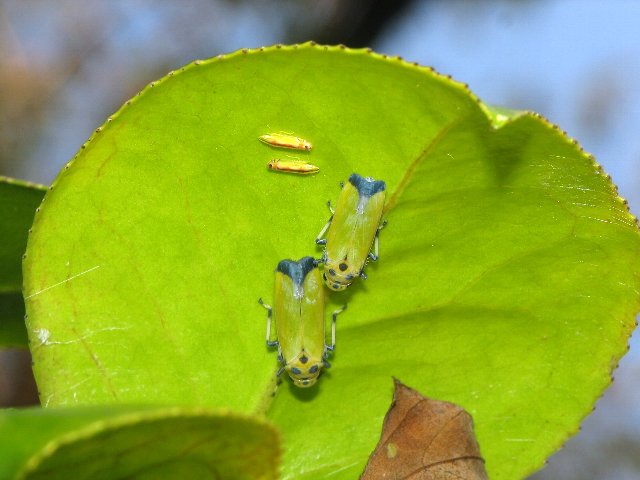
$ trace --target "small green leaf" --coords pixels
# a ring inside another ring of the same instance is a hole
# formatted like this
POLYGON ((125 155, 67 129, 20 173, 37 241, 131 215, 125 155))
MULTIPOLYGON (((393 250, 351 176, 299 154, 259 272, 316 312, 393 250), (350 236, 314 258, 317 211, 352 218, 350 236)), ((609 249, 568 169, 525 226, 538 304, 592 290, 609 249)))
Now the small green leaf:
POLYGON ((28 231, 31 226, 36 209, 42 200, 46 187, 31 183, 0 176, 0 347, 26 346, 27 338, 24 323, 24 304, 21 293, 22 287, 22 257, 26 248, 28 231))
POLYGON ((92 408, 0 411, 0 479, 41 479, 154 478, 194 478, 277 479, 279 452, 278 433, 265 422, 249 417, 216 413, 202 409, 172 408, 155 409, 134 407, 96 407, 92 408))
POLYGON ((107 121, 57 179, 33 225, 25 268, 28 326, 38 383, 44 405, 141 402, 220 406, 246 412, 263 411, 281 428, 286 439, 283 478, 357 478, 375 445, 391 395, 391 375, 431 397, 459 404, 473 415, 480 445, 491 479, 521 478, 534 470, 573 433, 610 381, 611 370, 625 351, 639 303, 640 240, 635 220, 595 162, 557 129, 537 115, 485 107, 461 85, 425 69, 369 52, 309 45, 239 53, 191 65, 151 85, 107 121), (264 346, 265 316, 256 299, 273 295, 273 270, 280 259, 317 255, 314 238, 327 219, 326 201, 338 197, 339 183, 356 171, 388 182, 387 226, 380 235, 380 260, 366 269, 370 278, 331 298, 327 309, 350 304, 338 321, 337 348, 331 367, 312 390, 301 391, 286 381, 271 404, 277 355, 264 346), (321 168, 317 175, 304 177, 268 172, 266 162, 285 153, 258 142, 259 134, 287 131, 312 141, 314 150, 295 154, 321 168))
POLYGON ((28 231, 31 226, 36 209, 41 202, 46 190, 45 186, 17 180, 6 177, 0 176, 0 240, 0 292, 8 292, 19 291, 22 287, 22 257, 26 248, 28 231))

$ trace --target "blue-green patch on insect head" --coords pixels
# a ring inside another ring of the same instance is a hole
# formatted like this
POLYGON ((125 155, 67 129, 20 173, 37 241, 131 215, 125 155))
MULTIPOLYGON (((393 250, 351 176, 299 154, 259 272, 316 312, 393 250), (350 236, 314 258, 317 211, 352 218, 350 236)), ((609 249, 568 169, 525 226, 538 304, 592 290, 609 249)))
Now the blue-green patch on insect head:
POLYGON ((295 261, 287 259, 280 261, 277 266, 276 271, 288 276, 292 279, 294 290, 294 298, 300 298, 304 295, 303 286, 304 280, 308 273, 312 271, 316 266, 314 258, 309 256, 300 259, 299 261, 295 261))
POLYGON ((370 197, 386 189, 386 183, 381 180, 377 180, 377 181, 370 177, 363 177, 356 173, 353 173, 349 178, 349 182, 356 188, 358 192, 361 197, 370 197))
POLYGON ((385 191, 386 185, 384 181, 379 180, 377 181, 370 177, 363 177, 355 173, 349 177, 349 182, 355 187, 358 192, 359 197, 358 204, 356 208, 356 212, 363 215, 366 205, 370 198, 378 193, 385 191))

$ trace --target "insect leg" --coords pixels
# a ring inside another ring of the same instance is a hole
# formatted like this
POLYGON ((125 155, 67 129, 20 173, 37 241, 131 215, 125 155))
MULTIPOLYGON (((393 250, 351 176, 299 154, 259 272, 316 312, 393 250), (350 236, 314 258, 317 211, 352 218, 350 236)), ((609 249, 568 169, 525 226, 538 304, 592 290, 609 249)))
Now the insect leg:
POLYGON ((327 205, 331 213, 331 215, 328 221, 317 236, 316 239, 316 244, 321 245, 326 245, 327 241, 327 239, 322 238, 325 234, 329 227, 332 221, 335 212, 331 205, 331 200, 327 201, 327 205))
POLYGON ((337 316, 344 311, 347 307, 346 303, 344 306, 337 310, 332 313, 332 317, 331 338, 331 344, 325 346, 327 351, 335 351, 336 335, 336 326, 337 316))
POLYGON ((363 280, 367 280, 368 277, 367 276, 364 272, 365 271, 361 271, 359 275, 363 280))
POLYGON ((377 229, 376 232, 374 239, 374 252, 369 252, 368 257, 370 260, 374 261, 378 260, 379 256, 379 233, 386 225, 388 220, 384 220, 377 229))
POLYGON ((260 297, 259 304, 264 307, 267 311, 267 323, 266 342, 268 347, 274 347, 279 345, 278 340, 270 340, 271 325, 272 317, 272 307, 264 303, 260 297))
POLYGON ((373 261, 377 261, 379 257, 379 228, 376 232, 374 239, 374 245, 373 252, 370 251, 367 257, 373 261))
POLYGON ((322 238, 325 234, 329 227, 333 218, 333 214, 328 221, 317 236, 316 239, 316 244, 320 245, 324 245, 327 243, 327 239, 322 238))
POLYGON ((331 205, 331 201, 329 199, 327 202, 327 206, 330 211, 332 216, 335 214, 335 211, 331 205))
POLYGON ((322 255, 320 259, 315 259, 314 262, 314 266, 316 266, 316 267, 320 264, 326 263, 327 258, 326 253, 326 249, 324 249, 322 253, 322 255))

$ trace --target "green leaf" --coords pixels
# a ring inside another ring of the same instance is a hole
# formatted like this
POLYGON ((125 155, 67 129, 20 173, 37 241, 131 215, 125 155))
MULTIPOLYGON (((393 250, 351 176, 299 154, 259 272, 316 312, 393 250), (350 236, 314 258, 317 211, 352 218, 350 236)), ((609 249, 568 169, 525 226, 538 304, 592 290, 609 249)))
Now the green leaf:
POLYGON ((0 293, 18 291, 22 288, 22 256, 26 249, 28 231, 31 226, 36 209, 41 202, 46 190, 45 186, 0 176, 0 237, 2 241, 0 245, 0 293))
POLYGON ((0 479, 41 479, 154 478, 197 478, 277 479, 277 464, 279 456, 279 439, 276 431, 264 421, 230 414, 220 414, 203 409, 169 408, 155 409, 135 407, 91 407, 70 409, 38 409, 6 411, 0 412, 0 479))
POLYGON ((43 197, 46 190, 44 186, 0 176, 0 347, 26 346, 27 339, 24 324, 24 304, 21 293, 22 285, 22 257, 26 248, 28 231, 31 226, 34 214, 43 197))
POLYGON ((634 219, 594 160, 540 116, 490 109, 470 94, 465 87, 426 69, 368 52, 308 45, 242 52, 191 65, 147 87, 100 128, 57 179, 34 223, 25 268, 28 322, 38 383, 44 405, 142 402, 221 406, 244 412, 265 412, 282 430, 285 441, 283 478, 357 478, 374 447, 392 394, 392 374, 427 396, 458 403, 473 415, 479 442, 492 479, 516 479, 533 471, 572 434, 609 382, 611 371, 625 350, 638 308, 640 240, 634 219), (277 355, 264 346, 265 316, 256 299, 273 295, 273 272, 278 260, 320 253, 313 240, 328 218, 325 202, 338 196, 339 186, 353 171, 387 181, 386 227, 380 237, 380 260, 368 267, 369 281, 360 281, 343 294, 332 294, 327 310, 347 302, 350 308, 339 318, 334 364, 311 390, 294 389, 286 378, 271 404, 277 355), (305 177, 268 172, 266 162, 289 152, 269 148, 256 140, 260 134, 290 131, 313 142, 313 151, 295 155, 320 167, 320 173, 305 177))
POLYGON ((21 293, 0 293, 0 348, 5 347, 26 347, 28 342, 24 319, 25 311, 24 302, 21 293))

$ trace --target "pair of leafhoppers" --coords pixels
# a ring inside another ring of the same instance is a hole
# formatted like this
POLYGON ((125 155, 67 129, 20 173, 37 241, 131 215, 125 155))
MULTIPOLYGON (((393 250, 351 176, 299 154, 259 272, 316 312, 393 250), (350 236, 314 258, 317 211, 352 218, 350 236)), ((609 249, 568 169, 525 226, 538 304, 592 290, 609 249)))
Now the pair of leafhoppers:
POLYGON ((382 220, 386 191, 385 182, 353 173, 342 187, 335 209, 328 204, 332 215, 316 239, 316 243, 325 246, 320 261, 308 256, 297 261, 283 260, 278 263, 275 273, 275 299, 273 308, 258 300, 268 311, 266 340, 268 347, 278 347, 278 359, 281 365, 278 375, 286 371, 297 387, 309 387, 315 384, 323 367, 329 367, 328 356, 335 348, 336 319, 346 306, 332 313, 331 334, 330 344, 326 344, 324 309, 325 295, 324 282, 331 291, 343 291, 358 277, 366 278, 363 270, 368 259, 378 260, 378 234, 385 224, 382 220), (276 325, 276 339, 271 338, 271 323, 274 316, 276 325), (324 264, 323 275, 318 268, 319 262, 324 264))
MULTIPOLYGON (((308 140, 292 135, 284 133, 271 133, 258 137, 260 141, 272 146, 298 150, 305 151, 311 151, 312 145, 308 140)), ((303 174, 311 174, 319 171, 319 167, 304 161, 279 159, 273 159, 268 163, 267 167, 272 170, 288 173, 303 174)))

